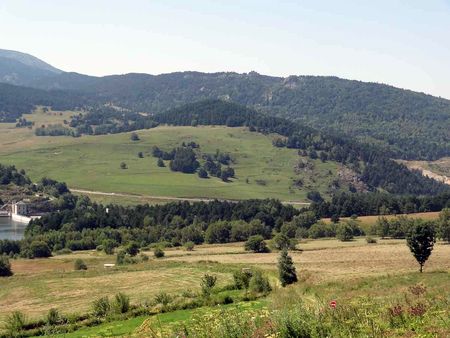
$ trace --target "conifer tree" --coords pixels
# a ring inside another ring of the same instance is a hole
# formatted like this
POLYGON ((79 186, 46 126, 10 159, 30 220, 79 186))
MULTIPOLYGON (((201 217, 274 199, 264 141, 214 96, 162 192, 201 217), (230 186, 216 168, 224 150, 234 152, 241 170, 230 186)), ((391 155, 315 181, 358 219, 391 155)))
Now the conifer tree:
POLYGON ((284 250, 281 251, 278 263, 279 277, 282 286, 284 287, 287 285, 294 283, 298 281, 296 273, 296 270, 291 257, 288 255, 288 251, 284 249, 284 250))

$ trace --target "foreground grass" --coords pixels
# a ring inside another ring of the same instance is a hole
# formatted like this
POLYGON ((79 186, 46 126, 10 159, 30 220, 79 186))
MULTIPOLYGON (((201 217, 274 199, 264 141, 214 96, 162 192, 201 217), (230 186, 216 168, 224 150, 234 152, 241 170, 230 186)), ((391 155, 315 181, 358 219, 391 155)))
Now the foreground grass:
POLYGON ((204 307, 192 310, 179 310, 171 312, 159 314, 151 317, 145 316, 141 316, 125 320, 121 320, 102 324, 98 326, 83 329, 70 333, 56 335, 53 337, 76 338, 113 337, 133 336, 138 337, 144 337, 146 333, 139 334, 140 330, 144 332, 145 328, 152 327, 155 332, 172 327, 176 325, 188 325, 193 317, 206 315, 217 309, 230 310, 249 311, 258 310, 263 308, 268 305, 266 300, 255 301, 237 304, 222 305, 214 307, 204 307))

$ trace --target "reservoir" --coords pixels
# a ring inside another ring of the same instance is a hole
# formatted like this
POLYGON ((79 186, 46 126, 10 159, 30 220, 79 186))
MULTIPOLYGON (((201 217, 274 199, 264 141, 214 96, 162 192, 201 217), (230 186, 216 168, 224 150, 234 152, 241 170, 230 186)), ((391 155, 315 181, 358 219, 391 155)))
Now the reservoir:
POLYGON ((22 223, 14 221, 9 217, 0 217, 0 240, 6 239, 15 240, 19 240, 23 238, 25 229, 26 229, 27 225, 26 223, 22 223))

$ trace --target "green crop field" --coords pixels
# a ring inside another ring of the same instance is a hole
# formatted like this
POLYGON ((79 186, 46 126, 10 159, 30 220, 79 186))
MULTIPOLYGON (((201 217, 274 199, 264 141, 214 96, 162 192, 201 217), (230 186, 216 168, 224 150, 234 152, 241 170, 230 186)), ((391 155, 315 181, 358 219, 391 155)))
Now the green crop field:
MULTIPOLYGON (((2 163, 15 165, 26 170, 34 181, 46 176, 65 182, 72 188, 100 192, 129 194, 123 197, 127 203, 140 203, 141 199, 131 196, 137 195, 151 201, 153 197, 208 198, 242 199, 255 198, 276 198, 286 201, 306 201, 306 193, 311 190, 317 190, 325 195, 329 184, 336 176, 338 165, 333 162, 313 161, 312 168, 295 173, 294 168, 300 159, 296 150, 272 147, 272 136, 249 132, 243 128, 211 127, 174 127, 162 126, 154 129, 138 131, 140 141, 130 141, 130 133, 98 136, 84 136, 79 138, 65 137, 34 137, 32 130, 15 128, 10 124, 2 124, 0 140, 0 157, 2 163), (226 183, 217 178, 201 179, 195 174, 174 173, 167 166, 163 168, 158 167, 150 152, 154 145, 168 151, 184 142, 193 141, 199 144, 201 153, 214 153, 218 150, 230 153, 234 161, 232 165, 236 172, 236 179, 226 183), (302 179, 304 185, 300 188, 293 186, 293 179, 302 179), (129 169, 120 169, 120 162, 125 162, 129 169), (144 152, 144 158, 138 158, 138 152, 144 152)), ((27 119, 36 121, 36 125, 57 123, 70 116, 70 111, 60 114, 38 113, 27 115, 27 119)), ((90 197, 106 198, 97 194, 90 197)))

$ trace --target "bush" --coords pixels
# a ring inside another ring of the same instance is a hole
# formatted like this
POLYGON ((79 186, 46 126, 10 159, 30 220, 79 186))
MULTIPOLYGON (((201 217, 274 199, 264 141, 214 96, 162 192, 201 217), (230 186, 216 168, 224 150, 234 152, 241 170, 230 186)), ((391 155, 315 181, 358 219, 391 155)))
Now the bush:
POLYGON ((113 306, 114 312, 119 314, 126 313, 129 311, 130 307, 130 301, 128 296, 122 293, 117 293, 119 294, 116 294, 114 299, 113 306))
POLYGON ((172 303, 172 297, 168 294, 164 292, 161 292, 155 296, 154 301, 157 304, 163 304, 161 305, 167 306, 171 301, 172 303))
POLYGON ((268 278, 265 276, 263 276, 262 272, 258 270, 257 270, 253 272, 253 276, 251 277, 249 285, 249 289, 253 292, 260 293, 269 293, 272 289, 269 282, 268 278))
POLYGON ((106 297, 101 297, 95 300, 94 301, 92 305, 93 311, 94 316, 99 317, 104 317, 110 313, 111 307, 108 297, 104 296, 106 297))
POLYGON ((125 248, 125 252, 131 256, 136 256, 139 252, 139 245, 135 242, 130 242, 125 248))
POLYGON ((49 247, 46 242, 40 241, 33 241, 30 246, 30 258, 41 258, 50 257, 51 255, 51 251, 49 247))
POLYGON ((60 314, 58 310, 54 308, 51 308, 48 313, 46 319, 47 324, 53 326, 60 324, 62 319, 60 314))
POLYGON ((292 239, 288 238, 285 234, 282 233, 276 234, 272 240, 272 245, 275 249, 279 250, 290 249, 295 249, 296 245, 299 242, 295 239, 292 239))
POLYGON ((104 250, 106 254, 111 255, 114 253, 114 249, 117 245, 118 244, 114 241, 109 239, 107 239, 102 242, 103 251, 104 250))
POLYGON ((373 244, 377 243, 377 240, 374 238, 370 237, 366 237, 366 242, 369 244, 373 244))
POLYGON ((351 226, 346 223, 342 224, 337 225, 336 236, 340 241, 349 241, 353 239, 353 230, 351 226))
POLYGON ((117 253, 116 260, 116 264, 119 265, 125 265, 127 263, 126 260, 126 255, 125 251, 121 250, 117 253))
POLYGON ((201 282, 201 286, 202 292, 204 296, 208 296, 211 294, 212 290, 216 284, 217 280, 217 277, 213 275, 205 274, 202 279, 201 282))
POLYGON ((147 255, 143 253, 141 253, 140 256, 142 262, 147 262, 149 259, 148 255, 147 255))
POLYGON ((252 236, 246 241, 244 246, 246 251, 252 251, 256 253, 264 253, 269 252, 269 250, 264 240, 263 236, 259 235, 255 235, 253 236, 252 236))
POLYGON ((139 141, 140 139, 137 133, 136 132, 132 132, 130 136, 130 140, 133 141, 139 141))
POLYGON ((234 285, 236 289, 248 289, 249 287, 250 280, 252 276, 252 272, 251 271, 246 269, 247 270, 240 270, 233 273, 234 285))
POLYGON ((74 269, 77 270, 87 270, 87 266, 83 260, 81 259, 76 259, 74 263, 74 269))
POLYGON ((10 264, 8 256, 4 255, 0 256, 0 277, 6 277, 14 275, 11 269, 11 264, 10 264))
POLYGON ((188 243, 187 241, 184 245, 185 250, 188 251, 193 251, 195 246, 194 242, 190 241, 188 243))
POLYGON ((158 247, 154 249, 154 256, 157 258, 161 258, 165 256, 165 252, 159 247, 158 247))
POLYGON ((21 312, 19 311, 15 311, 7 317, 4 326, 6 332, 12 337, 14 337, 19 336, 21 332, 24 328, 26 324, 26 320, 25 315, 21 312))

